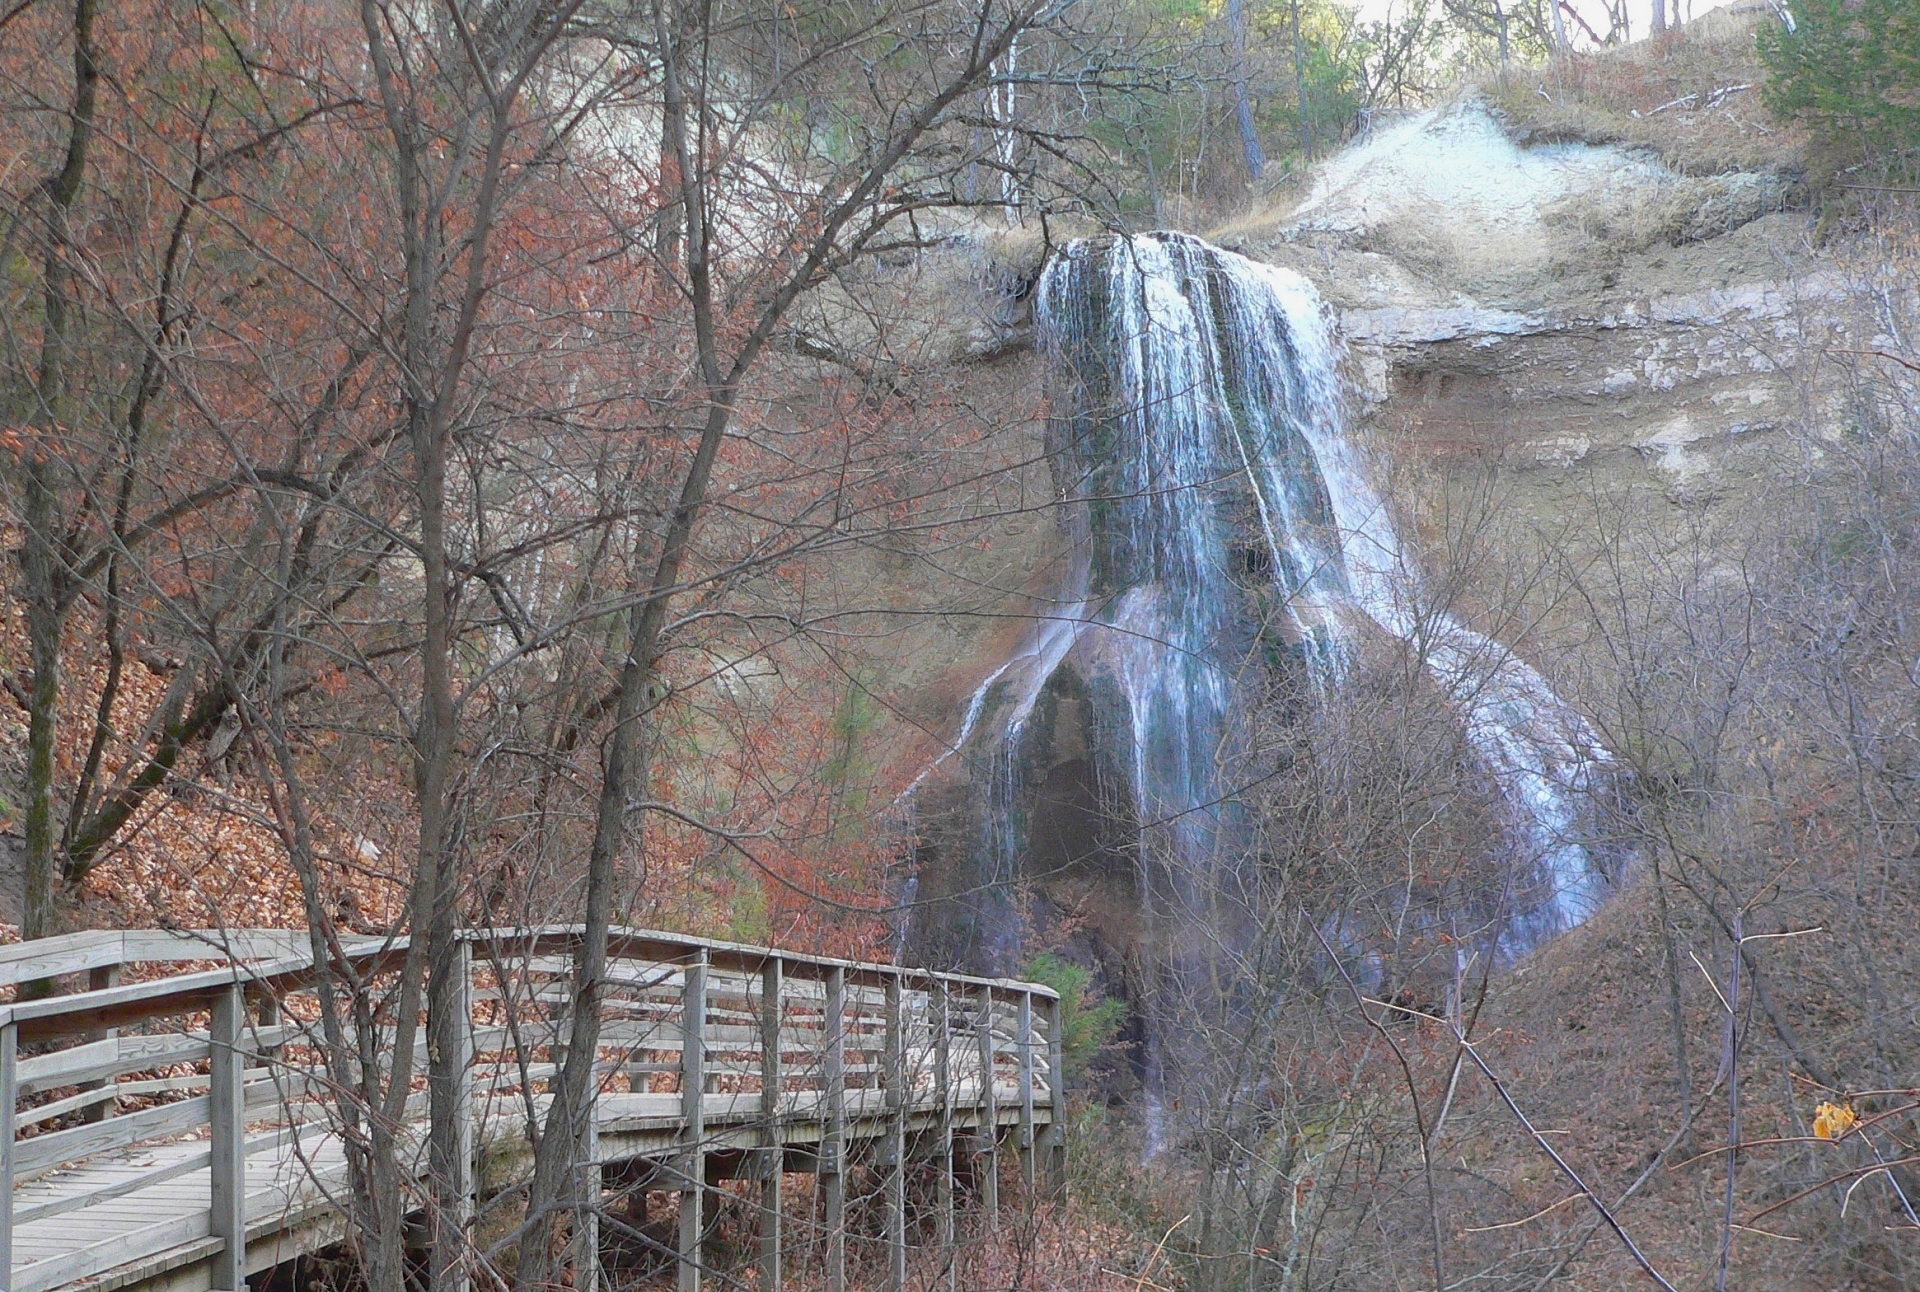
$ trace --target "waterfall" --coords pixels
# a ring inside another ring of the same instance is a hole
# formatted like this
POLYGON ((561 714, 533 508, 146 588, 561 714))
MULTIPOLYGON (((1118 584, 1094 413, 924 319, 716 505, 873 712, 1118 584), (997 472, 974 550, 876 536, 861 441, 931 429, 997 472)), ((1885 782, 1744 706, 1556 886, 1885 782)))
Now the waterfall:
MULTIPOLYGON (((1248 621, 1248 591, 1283 626, 1287 647, 1322 697, 1339 686, 1364 634, 1377 631, 1411 645, 1458 716, 1468 744, 1505 797, 1515 848, 1534 870, 1518 886, 1539 895, 1510 915, 1502 945, 1516 950, 1587 918, 1603 895, 1607 878, 1579 834, 1584 802, 1608 756, 1590 725, 1557 697, 1540 673, 1494 640, 1421 605, 1421 583, 1347 432, 1336 345, 1314 288, 1297 274, 1231 254, 1190 236, 1163 233, 1074 243, 1056 257, 1041 279, 1034 308, 1044 356, 1058 392, 1048 446, 1078 561, 1056 607, 972 696, 958 740, 986 797, 973 865, 989 890, 1012 886, 1021 847, 1019 751, 1040 696, 1064 663, 1120 696, 1106 735, 1108 762, 1127 771, 1136 817, 1162 854, 1201 869, 1233 826, 1230 791, 1217 774, 1261 629, 1248 621)), ((1005 894, 986 949, 997 960, 1018 946, 1005 894)))

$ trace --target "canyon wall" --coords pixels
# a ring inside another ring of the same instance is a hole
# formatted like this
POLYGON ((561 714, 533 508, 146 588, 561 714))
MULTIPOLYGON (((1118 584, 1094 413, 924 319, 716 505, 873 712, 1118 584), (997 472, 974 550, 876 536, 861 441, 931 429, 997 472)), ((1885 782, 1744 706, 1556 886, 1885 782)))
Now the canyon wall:
MULTIPOLYGON (((1320 292, 1344 354, 1350 419, 1375 487, 1419 548, 1414 560, 1466 589, 1445 611, 1505 642, 1577 703, 1587 669, 1578 644, 1555 637, 1553 607, 1540 605, 1538 569, 1520 575, 1533 601, 1492 605, 1518 566, 1592 559, 1610 542, 1630 560, 1671 550, 1679 536, 1733 532, 1788 478, 1816 483, 1827 451, 1837 391, 1818 371, 1823 350, 1869 348, 1906 303, 1892 301, 1882 324, 1858 278, 1872 260, 1816 250, 1790 178, 1772 170, 1682 175, 1649 150, 1576 142, 1522 144, 1497 110, 1472 94, 1443 108, 1384 123, 1324 165, 1297 199, 1210 232, 1221 245, 1306 276, 1320 292), (1479 537, 1486 569, 1437 570, 1456 557, 1448 527, 1477 504, 1495 514, 1479 537), (1629 509, 1632 541, 1619 544, 1629 509)), ((1030 943, 1066 938, 1122 992, 1140 936, 1141 879, 1127 858, 1130 832, 1115 816, 1127 789, 1101 783, 1091 733, 1100 706, 1073 677, 1037 696, 1017 772, 963 750, 919 791, 922 845, 911 867, 919 898, 953 898, 916 917, 915 953, 943 962, 1007 968, 1023 953, 1010 923, 1036 921, 1030 943), (964 787, 1016 775, 1029 788, 1018 873, 979 873, 977 840, 999 828, 964 787), (1020 913, 980 891, 1018 879, 1034 888, 1034 908, 1020 913)), ((1026 349, 1029 288, 1051 248, 1030 238, 962 238, 985 296, 964 327, 949 317, 943 348, 956 359, 989 366, 997 383, 1032 394, 1041 377, 1026 349)), ((998 536, 1008 570, 1025 574, 1029 616, 1056 615, 1068 600, 1058 526, 1024 524, 998 536)), ((948 747, 965 745, 982 706, 953 703, 968 678, 981 696, 1022 648, 1008 630, 974 636, 942 686, 948 747)))

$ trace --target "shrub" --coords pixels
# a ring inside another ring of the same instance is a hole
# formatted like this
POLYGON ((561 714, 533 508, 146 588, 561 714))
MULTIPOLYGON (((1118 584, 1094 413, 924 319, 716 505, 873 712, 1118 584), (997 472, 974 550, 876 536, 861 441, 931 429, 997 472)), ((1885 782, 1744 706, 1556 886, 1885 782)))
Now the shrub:
POLYGON ((1060 996, 1061 1007, 1063 1064, 1069 1086, 1083 1082, 1093 1058, 1113 1037, 1123 1020, 1125 1009, 1123 1002, 1111 999, 1090 1000, 1088 990, 1092 975, 1088 969, 1050 954, 1041 954, 1025 968, 1025 978, 1053 988, 1060 996))
POLYGON ((1857 150, 1868 160, 1898 165, 1909 163, 1920 150, 1920 8, 1910 0, 1793 0, 1794 24, 1763 27, 1757 36, 1759 51, 1771 74, 1765 97, 1769 106, 1781 118, 1803 120, 1834 143, 1857 150))

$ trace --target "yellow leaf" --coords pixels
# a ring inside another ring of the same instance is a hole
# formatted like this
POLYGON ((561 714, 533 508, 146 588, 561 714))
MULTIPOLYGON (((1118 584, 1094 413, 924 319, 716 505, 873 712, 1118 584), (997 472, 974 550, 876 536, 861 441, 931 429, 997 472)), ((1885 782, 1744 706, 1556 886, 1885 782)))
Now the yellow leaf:
POLYGON ((1813 1128, 1814 1136, 1824 1140, 1836 1140, 1844 1137, 1858 1121, 1857 1115, 1850 1107, 1823 1101, 1816 1107, 1813 1128))

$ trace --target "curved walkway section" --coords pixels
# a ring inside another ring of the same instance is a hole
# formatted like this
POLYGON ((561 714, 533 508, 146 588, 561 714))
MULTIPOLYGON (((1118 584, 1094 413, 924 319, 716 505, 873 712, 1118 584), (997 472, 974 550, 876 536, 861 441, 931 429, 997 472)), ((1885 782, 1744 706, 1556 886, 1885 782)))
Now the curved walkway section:
MULTIPOLYGON (((0 1006, 0 1267, 10 1292, 148 1287, 176 1292, 243 1287, 246 1276, 340 1242, 349 1180, 338 1102, 323 1064, 314 960, 305 930, 88 932, 0 949, 0 986, 52 982, 86 989, 0 1006)), ((1028 1177, 1059 1178, 1064 1152, 1058 996, 1045 986, 796 955, 773 949, 625 929, 614 931, 595 1082, 593 1167, 608 1183, 679 1194, 681 1289, 699 1289, 703 1216, 718 1180, 746 1175, 757 1180, 760 1286, 778 1288, 784 1252, 782 1180, 789 1171, 819 1175, 827 1271, 844 1287, 847 1197, 842 1173, 856 1160, 878 1167, 885 1196, 890 1283, 904 1285, 908 1223, 905 1178, 910 1159, 938 1164, 937 1241, 952 1243, 956 1154, 991 1155, 1007 1139, 1028 1177)), ((571 1019, 571 971, 577 928, 467 930, 460 955, 467 1021, 461 1121, 485 1177, 467 1195, 512 1187, 511 1163, 525 1163, 529 1121, 542 1119, 571 1019)), ((340 946, 330 974, 377 988, 397 978, 408 946, 399 938, 340 946)), ((402 1140, 425 1172, 425 1026, 402 1140)), ((984 1207, 996 1207, 996 1158, 970 1165, 984 1207)))

